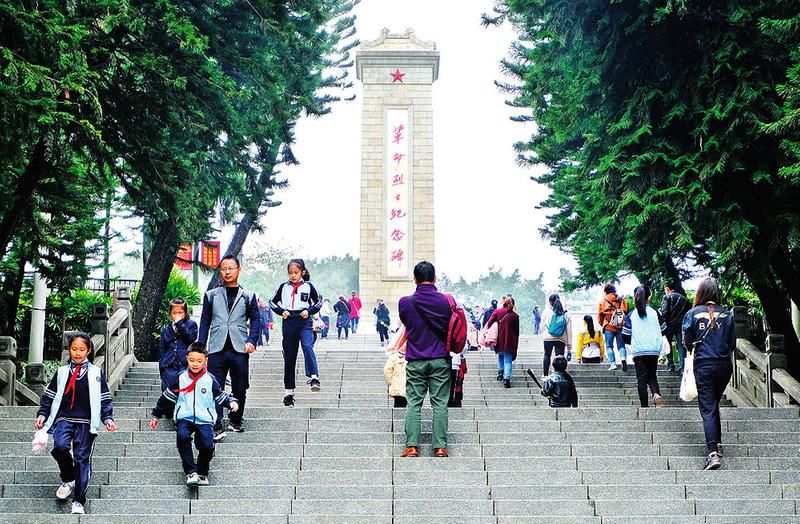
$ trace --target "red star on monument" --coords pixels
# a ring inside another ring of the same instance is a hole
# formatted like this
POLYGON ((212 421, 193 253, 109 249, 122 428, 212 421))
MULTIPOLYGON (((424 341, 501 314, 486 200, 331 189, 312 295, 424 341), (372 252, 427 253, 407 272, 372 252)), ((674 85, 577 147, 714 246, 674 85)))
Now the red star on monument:
POLYGON ((399 69, 395 69, 397 71, 390 73, 392 77, 392 83, 396 82, 400 82, 403 83, 403 76, 405 76, 405 73, 399 71, 399 69))

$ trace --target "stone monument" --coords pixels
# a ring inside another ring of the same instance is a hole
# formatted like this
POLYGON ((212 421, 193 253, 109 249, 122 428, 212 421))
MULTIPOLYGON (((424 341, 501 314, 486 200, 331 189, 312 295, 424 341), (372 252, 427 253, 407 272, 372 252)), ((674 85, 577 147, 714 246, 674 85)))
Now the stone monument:
POLYGON ((359 289, 365 312, 370 312, 378 297, 385 300, 395 319, 399 297, 413 292, 413 267, 420 260, 434 261, 434 193, 432 84, 438 78, 439 54, 434 43, 419 40, 410 28, 403 34, 391 34, 388 29, 383 29, 378 39, 361 45, 356 52, 357 77, 363 84, 359 289))

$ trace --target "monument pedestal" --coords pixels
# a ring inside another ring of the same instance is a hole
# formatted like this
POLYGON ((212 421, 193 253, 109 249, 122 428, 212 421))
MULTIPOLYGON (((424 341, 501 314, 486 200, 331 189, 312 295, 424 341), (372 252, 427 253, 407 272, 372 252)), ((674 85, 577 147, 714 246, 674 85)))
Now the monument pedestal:
POLYGON ((419 41, 410 29, 403 34, 391 34, 385 28, 378 39, 360 46, 356 52, 357 77, 363 84, 361 185, 361 214, 359 280, 359 292, 366 309, 370 311, 378 298, 384 299, 392 314, 396 315, 398 298, 413 292, 413 267, 420 260, 434 260, 434 205, 432 84, 438 78, 439 54, 434 43, 419 41))

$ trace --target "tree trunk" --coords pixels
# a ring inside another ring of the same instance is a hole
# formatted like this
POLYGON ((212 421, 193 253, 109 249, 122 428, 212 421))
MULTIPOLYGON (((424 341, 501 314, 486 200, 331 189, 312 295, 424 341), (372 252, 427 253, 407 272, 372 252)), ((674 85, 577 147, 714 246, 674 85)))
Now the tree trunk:
POLYGON ((680 273, 675 265, 671 255, 667 255, 665 258, 664 267, 667 278, 675 287, 672 291, 676 291, 685 296, 686 296, 686 292, 682 284, 681 277, 680 273))
POLYGON ((16 187, 15 192, 11 197, 12 204, 0 222, 0 257, 4 256, 18 224, 20 218, 23 214, 23 210, 27 208, 34 192, 46 174, 47 167, 45 137, 41 137, 35 146, 25 170, 16 187))
POLYGON ((23 259, 19 265, 13 273, 8 273, 2 287, 2 297, 0 297, 2 313, 0 315, 0 335, 7 336, 13 336, 16 322, 16 315, 18 310, 21 291, 24 279, 24 269, 27 262, 23 259))
MULTIPOLYGON (((234 255, 233 256, 239 257, 251 229, 255 224, 255 217, 250 213, 245 213, 240 221, 237 225, 233 236, 224 256, 234 255)), ((222 285, 222 281, 217 270, 210 280, 206 291, 214 289, 222 285)))
POLYGON ((173 220, 163 222, 154 240, 143 275, 134 310, 133 325, 135 337, 135 357, 140 360, 151 360, 155 344, 157 327, 156 323, 159 310, 169 277, 170 272, 174 264, 179 240, 177 226, 173 220))
POLYGON ((760 300, 768 326, 768 332, 772 334, 779 334, 784 336, 788 366, 792 375, 797 376, 800 371, 800 346, 792 325, 788 294, 775 281, 767 263, 763 258, 758 260, 753 257, 742 267, 749 281, 760 300))

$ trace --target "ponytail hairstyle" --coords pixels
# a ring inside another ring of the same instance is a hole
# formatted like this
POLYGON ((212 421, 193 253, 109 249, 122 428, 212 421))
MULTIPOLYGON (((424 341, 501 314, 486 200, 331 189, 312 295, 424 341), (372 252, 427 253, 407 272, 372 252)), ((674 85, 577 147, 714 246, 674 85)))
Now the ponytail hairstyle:
POLYGON ((556 315, 560 316, 564 314, 565 311, 563 306, 558 295, 554 293, 555 294, 551 294, 548 300, 556 315))
POLYGON ((595 330, 593 320, 591 315, 584 315, 583 319, 585 323, 590 337, 593 338, 595 337, 595 330))
POLYGON ((292 258, 287 265, 287 269, 293 265, 297 266, 300 270, 302 279, 307 282, 311 280, 310 274, 306 268, 305 264, 303 259, 299 258, 292 258))
POLYGON ((640 318, 646 318, 647 314, 646 309, 648 301, 650 297, 650 291, 648 287, 644 285, 637 286, 634 291, 634 298, 635 306, 640 318))
POLYGON ((696 307, 700 305, 707 305, 710 320, 709 329, 714 329, 717 325, 714 313, 714 306, 719 303, 720 297, 719 287, 715 279, 707 277, 702 279, 699 285, 695 296, 694 305, 696 307))

